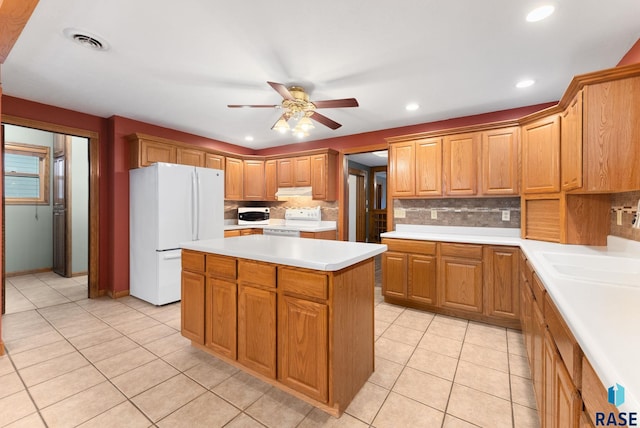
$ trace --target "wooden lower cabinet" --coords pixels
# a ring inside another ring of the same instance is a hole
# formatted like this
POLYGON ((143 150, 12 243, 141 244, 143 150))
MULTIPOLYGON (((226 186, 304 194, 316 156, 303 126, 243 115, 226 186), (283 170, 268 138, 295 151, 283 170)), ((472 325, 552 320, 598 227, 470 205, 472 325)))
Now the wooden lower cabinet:
POLYGON ((582 400, 577 390, 572 381, 569 373, 558 353, 556 351, 555 355, 553 381, 552 389, 547 386, 544 393, 551 393, 553 403, 552 416, 552 428, 578 428, 582 409, 582 400))
POLYGON ((408 278, 407 297, 415 301, 430 305, 436 305, 436 286, 437 258, 434 256, 412 254, 408 256, 408 278))
POLYGON ((375 265, 373 257, 338 271, 319 271, 183 249, 183 265, 182 334, 192 340, 192 344, 257 377, 264 381, 316 406, 335 416, 340 416, 374 371, 374 291, 375 265))
POLYGON ((183 270, 181 277, 181 332, 183 336, 199 344, 204 344, 205 340, 205 308, 202 304, 205 298, 205 288, 206 278, 204 273, 199 273, 183 270))
POLYGON ((268 377, 276 379, 276 295, 275 290, 271 291, 253 287, 240 285, 238 293, 238 361, 244 365, 268 377))
POLYGON ((216 278, 209 278, 207 282, 206 295, 206 313, 205 317, 206 321, 206 327, 205 346, 231 359, 236 359, 237 348, 236 337, 236 322, 237 298, 236 283, 216 278))
POLYGON ((388 251, 382 254, 382 289, 383 295, 402 298, 406 298, 407 296, 408 277, 407 272, 407 254, 396 252, 388 251))
POLYGON ((483 271, 482 260, 467 259, 458 257, 442 256, 440 259, 438 288, 439 303, 442 307, 470 312, 483 313, 483 271))
POLYGON ((519 256, 520 250, 514 247, 494 246, 484 246, 483 250, 484 280, 486 287, 484 313, 488 316, 497 316, 503 318, 509 318, 514 320, 518 320, 520 316, 519 299, 519 282, 520 278, 519 269, 519 256))
POLYGON ((327 230, 329 231, 315 232, 300 232, 300 237, 303 238, 317 239, 336 240, 337 231, 335 230, 327 230))
POLYGON ((322 402, 326 402, 328 398, 328 354, 327 350, 328 336, 328 312, 327 305, 294 297, 283 295, 280 300, 278 338, 279 366, 279 380, 286 385, 322 402))

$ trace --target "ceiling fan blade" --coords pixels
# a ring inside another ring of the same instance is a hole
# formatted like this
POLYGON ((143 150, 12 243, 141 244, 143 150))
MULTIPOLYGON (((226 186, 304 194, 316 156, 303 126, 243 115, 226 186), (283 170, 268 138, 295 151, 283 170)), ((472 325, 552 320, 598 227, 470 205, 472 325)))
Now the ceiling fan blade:
POLYGON ((356 107, 360 106, 355 98, 348 98, 346 99, 342 99, 319 101, 312 101, 313 103, 318 109, 323 108, 335 108, 356 107))
POLYGON ((278 108, 281 106, 279 105, 227 105, 227 107, 232 108, 278 108))
POLYGON ((284 99, 289 100, 293 100, 294 98, 285 85, 279 83, 271 82, 267 82, 271 87, 281 95, 284 99))
POLYGON ((342 125, 317 112, 313 112, 313 114, 309 117, 312 119, 334 130, 337 129, 342 126, 342 125))

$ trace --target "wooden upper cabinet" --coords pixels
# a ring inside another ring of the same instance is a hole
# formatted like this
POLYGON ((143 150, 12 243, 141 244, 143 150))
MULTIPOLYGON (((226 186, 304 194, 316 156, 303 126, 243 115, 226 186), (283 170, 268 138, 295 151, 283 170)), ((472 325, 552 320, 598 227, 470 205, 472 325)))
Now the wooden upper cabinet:
POLYGON ((244 175, 243 170, 244 164, 242 159, 226 157, 225 162, 225 199, 232 200, 243 200, 243 181, 244 175))
POLYGON ((145 167, 157 162, 176 163, 177 161, 177 147, 173 145, 142 138, 130 139, 130 144, 132 144, 131 153, 131 168, 145 167))
POLYGON ((277 179, 278 187, 306 187, 311 186, 311 156, 300 156, 298 157, 286 158, 277 160, 277 179))
POLYGON ((293 158, 293 187, 304 187, 312 185, 311 174, 311 156, 301 156, 293 158))
POLYGON ((205 153, 205 167, 214 169, 225 170, 225 158, 223 155, 219 155, 211 153, 205 153))
POLYGON ((335 201, 337 196, 337 184, 336 171, 337 155, 334 153, 322 153, 310 156, 312 198, 318 200, 335 201))
POLYGON ((389 180, 391 197, 406 197, 415 195, 415 141, 406 141, 408 142, 396 143, 389 145, 389 180))
POLYGON ((186 148, 179 147, 177 150, 177 164, 196 166, 197 167, 205 167, 205 152, 198 150, 186 148))
POLYGON ((583 108, 582 91, 579 91, 572 100, 569 105, 561 114, 561 189, 565 191, 581 188, 583 181, 583 108))
POLYGON ((481 183, 483 195, 519 195, 519 174, 518 163, 520 146, 519 145, 519 127, 510 127, 501 129, 487 131, 482 133, 482 178, 481 183))
POLYGON ((584 181, 583 190, 589 192, 616 192, 636 190, 640 188, 640 140, 640 76, 585 86, 584 91, 584 145, 584 181))
POLYGON ((277 160, 269 160, 265 162, 265 200, 272 201, 277 200, 276 195, 277 190, 278 186, 277 177, 277 160))
POLYGON ((292 158, 286 158, 282 159, 277 159, 277 187, 294 187, 293 169, 294 165, 292 158))
POLYGON ((478 157, 478 150, 480 142, 480 132, 454 135, 444 137, 444 171, 445 195, 454 196, 471 196, 477 194, 478 157))
POLYGON ((551 193, 560 191, 560 120, 559 115, 552 115, 522 126, 522 181, 523 193, 551 193))
POLYGON ((419 140, 415 141, 415 192, 416 196, 438 196, 442 195, 442 138, 438 137, 419 140))
POLYGON ((265 160, 258 160, 253 159, 249 160, 244 160, 243 171, 243 200, 257 200, 261 201, 266 199, 265 178, 265 160))

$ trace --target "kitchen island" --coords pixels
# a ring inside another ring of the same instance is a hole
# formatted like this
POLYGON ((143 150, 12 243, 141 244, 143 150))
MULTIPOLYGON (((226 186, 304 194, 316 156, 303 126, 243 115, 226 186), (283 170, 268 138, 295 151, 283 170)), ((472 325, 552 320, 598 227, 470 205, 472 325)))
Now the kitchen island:
POLYGON ((231 364, 336 416, 343 412, 374 370, 374 257, 387 249, 384 245, 259 235, 188 242, 182 245, 182 335, 190 339, 193 345, 213 354, 231 364))

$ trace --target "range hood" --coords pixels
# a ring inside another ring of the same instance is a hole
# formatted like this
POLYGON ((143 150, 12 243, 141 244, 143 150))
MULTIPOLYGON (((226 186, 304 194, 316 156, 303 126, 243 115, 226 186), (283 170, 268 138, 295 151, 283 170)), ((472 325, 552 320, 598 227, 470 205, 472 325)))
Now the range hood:
POLYGON ((312 197, 312 187, 288 187, 278 188, 278 189, 275 195, 278 200, 284 200, 288 198, 297 197, 312 197))

